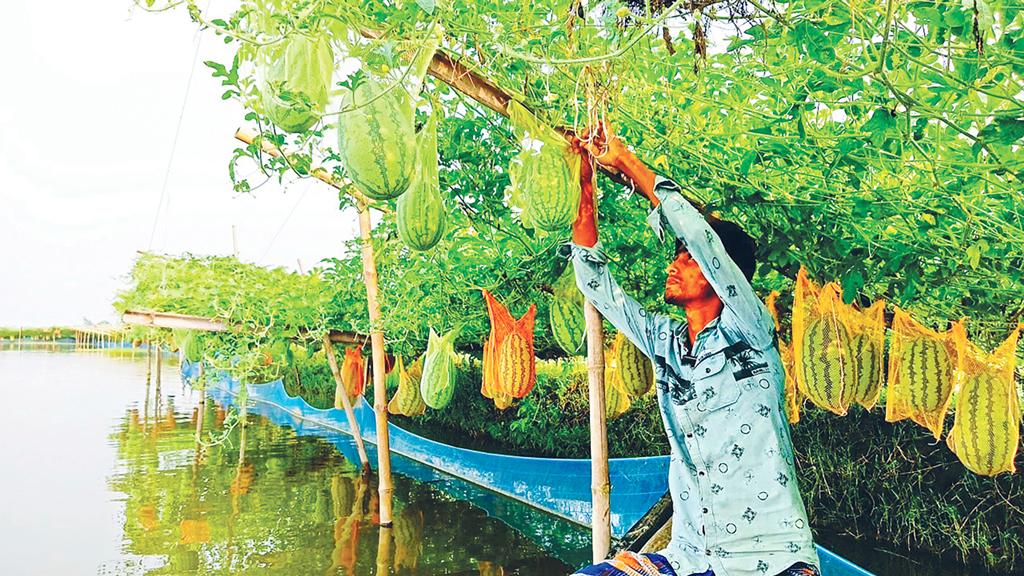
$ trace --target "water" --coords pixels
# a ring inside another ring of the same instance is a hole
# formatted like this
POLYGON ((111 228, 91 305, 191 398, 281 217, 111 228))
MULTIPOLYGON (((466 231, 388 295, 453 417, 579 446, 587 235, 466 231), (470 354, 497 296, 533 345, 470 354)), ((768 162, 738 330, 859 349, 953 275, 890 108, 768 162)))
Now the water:
MULTIPOLYGON (((338 438, 302 436, 250 413, 243 428, 225 407, 208 400, 202 410, 204 433, 198 443, 195 431, 200 415, 198 394, 181 384, 176 363, 167 361, 159 393, 154 379, 147 391, 145 356, 129 352, 74 352, 72 347, 43 343, 24 347, 0 343, 0 380, 7 410, 0 420, 0 437, 4 438, 0 488, 0 533, 3 574, 22 575, 49 574, 397 574, 485 576, 566 574, 589 558, 587 531, 541 512, 396 456, 394 467, 409 474, 395 476, 395 528, 382 531, 376 526, 377 496, 375 478, 365 478, 337 449, 338 438)), ((913 557, 840 536, 817 534, 819 542, 881 576, 964 576, 981 573, 920 554, 913 557)))
POLYGON ((465 498, 477 496, 493 504, 494 496, 451 479, 422 483, 401 475, 395 475, 395 527, 381 531, 376 524, 377 496, 375 479, 365 477, 326 440, 304 436, 250 414, 242 427, 231 412, 209 400, 200 411, 198 394, 181 385, 176 365, 166 363, 160 392, 152 382, 147 393, 145 357, 123 352, 64 353, 30 350, 0 352, 0 374, 8 412, 0 422, 0 435, 6 439, 0 485, 0 539, 4 548, 4 574, 371 574, 546 575, 565 574, 589 552, 580 548, 582 530, 513 501, 502 502, 499 515, 507 521, 522 518, 526 531, 516 530, 465 498), (205 432, 197 442, 196 424, 202 418, 205 432))

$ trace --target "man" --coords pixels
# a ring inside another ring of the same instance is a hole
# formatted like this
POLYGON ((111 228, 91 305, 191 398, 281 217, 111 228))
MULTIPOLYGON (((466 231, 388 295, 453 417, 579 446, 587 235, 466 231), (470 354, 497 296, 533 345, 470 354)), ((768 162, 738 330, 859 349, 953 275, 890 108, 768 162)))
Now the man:
POLYGON ((613 136, 607 138, 601 130, 574 144, 583 157, 581 178, 582 198, 573 230, 572 258, 579 288, 604 316, 654 362, 660 410, 671 447, 669 484, 673 503, 672 536, 667 548, 657 554, 623 553, 610 561, 581 570, 578 574, 608 576, 616 575, 733 576, 818 575, 818 560, 796 479, 791 439, 783 405, 784 372, 775 344, 773 321, 749 283, 755 268, 753 240, 734 224, 715 220, 710 223, 680 195, 678 184, 654 174, 613 136), (666 303, 684 308, 685 322, 647 311, 621 290, 607 269, 607 259, 597 241, 592 159, 628 178, 653 207, 648 220, 660 240, 666 227, 676 237, 676 257, 669 266, 664 296, 666 303))

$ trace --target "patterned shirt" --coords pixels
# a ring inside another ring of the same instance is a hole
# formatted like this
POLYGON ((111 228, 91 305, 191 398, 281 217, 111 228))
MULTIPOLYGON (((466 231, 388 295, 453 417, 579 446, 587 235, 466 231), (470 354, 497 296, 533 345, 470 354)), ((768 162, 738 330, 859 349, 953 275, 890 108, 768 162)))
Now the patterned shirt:
POLYGON ((600 244, 592 248, 572 245, 572 258, 580 290, 612 324, 644 352, 654 363, 660 410, 671 448, 669 485, 674 509, 671 542, 662 553, 680 576, 713 570, 716 576, 774 576, 800 561, 817 566, 818 560, 796 478, 790 430, 783 408, 784 371, 775 344, 773 320, 741 271, 725 251, 722 242, 699 212, 682 197, 676 183, 658 176, 654 190, 661 203, 647 218, 660 240, 666 225, 682 242, 724 304, 723 312, 697 335, 691 350, 686 322, 647 311, 623 292, 610 274, 600 244))

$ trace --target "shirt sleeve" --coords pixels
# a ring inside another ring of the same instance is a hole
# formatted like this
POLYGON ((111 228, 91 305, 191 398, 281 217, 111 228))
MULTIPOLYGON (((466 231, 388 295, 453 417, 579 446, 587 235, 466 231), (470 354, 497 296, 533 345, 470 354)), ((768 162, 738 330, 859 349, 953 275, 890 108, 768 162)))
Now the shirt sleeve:
POLYGON ((658 238, 663 240, 663 229, 666 225, 684 245, 724 304, 722 319, 723 328, 734 333, 734 337, 741 338, 756 349, 762 350, 774 344, 774 324, 767 310, 738 266, 727 253, 720 238, 699 211, 682 196, 677 183, 659 176, 655 179, 655 194, 661 203, 651 211, 648 221, 658 238))
POLYGON ((636 345, 649 358, 654 358, 654 346, 659 329, 666 330, 662 326, 668 319, 657 314, 648 312, 633 298, 625 294, 609 272, 607 264, 608 260, 599 242, 593 248, 571 244, 571 257, 576 275, 578 288, 606 319, 636 345))

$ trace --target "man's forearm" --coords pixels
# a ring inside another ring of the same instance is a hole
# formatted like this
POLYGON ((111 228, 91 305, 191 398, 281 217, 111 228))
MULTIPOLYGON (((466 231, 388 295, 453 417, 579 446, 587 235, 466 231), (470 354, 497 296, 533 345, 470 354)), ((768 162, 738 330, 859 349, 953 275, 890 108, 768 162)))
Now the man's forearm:
POLYGON ((630 154, 629 156, 623 159, 622 163, 618 168, 622 173, 632 181, 637 191, 638 191, 651 202, 652 206, 657 206, 660 202, 654 194, 655 178, 655 174, 634 155, 630 154))

